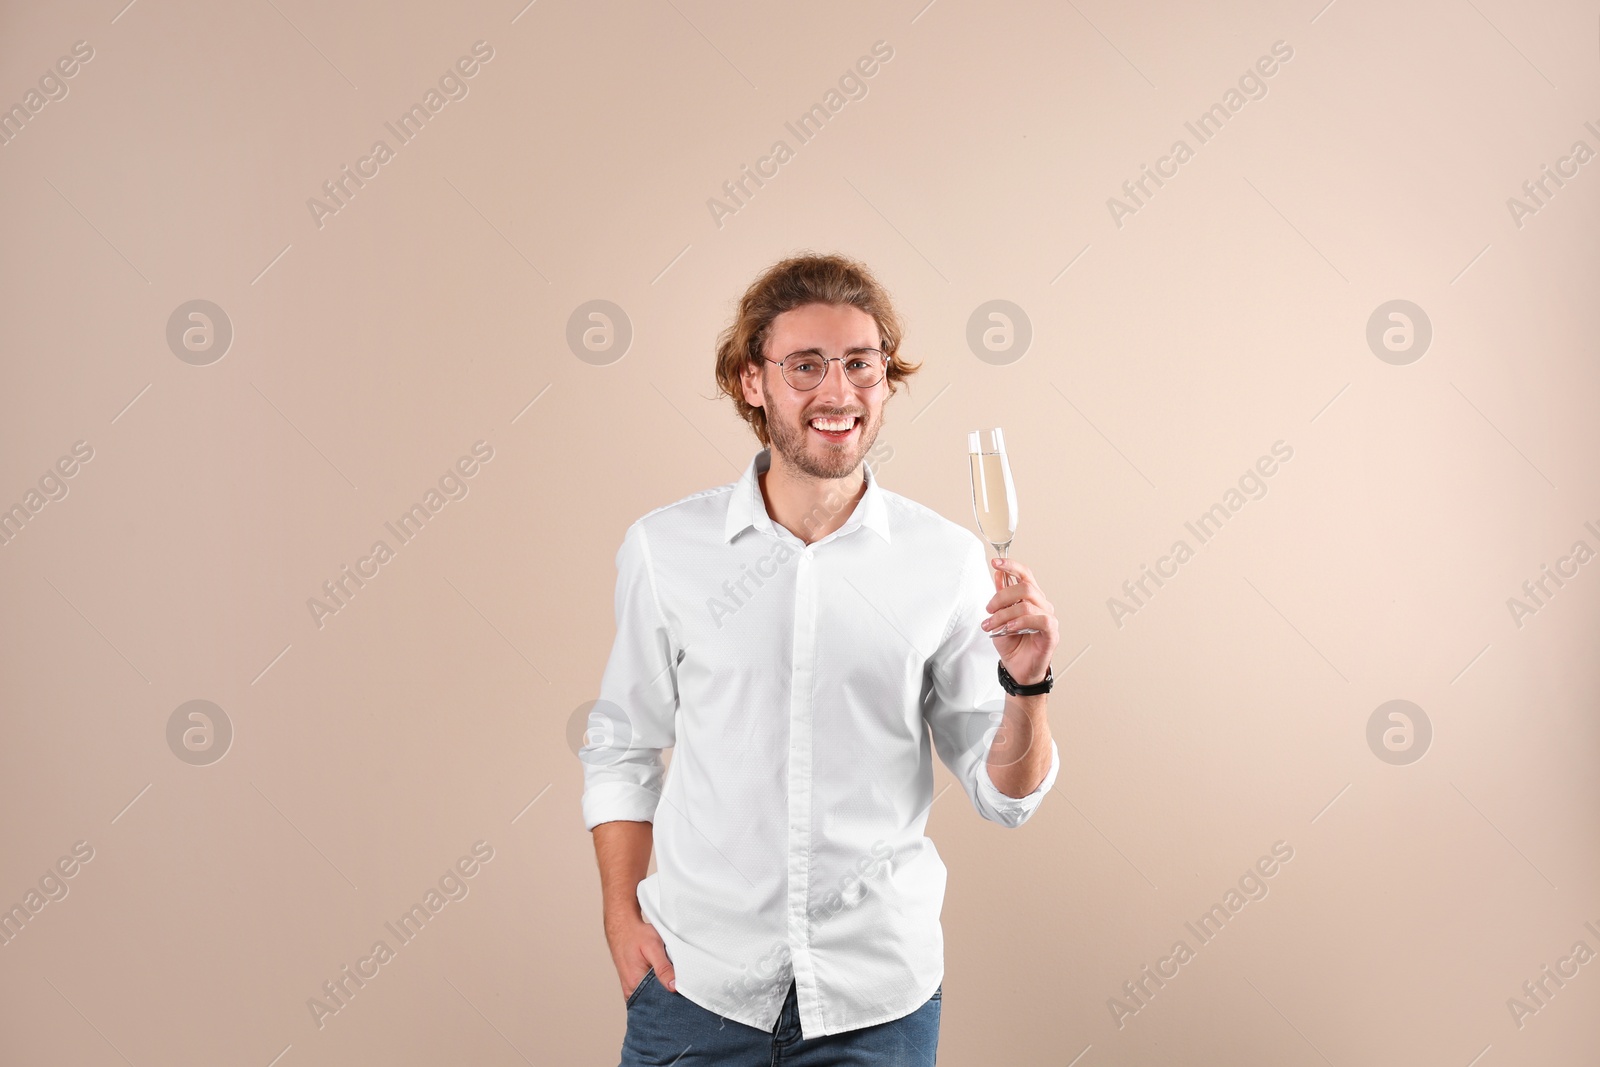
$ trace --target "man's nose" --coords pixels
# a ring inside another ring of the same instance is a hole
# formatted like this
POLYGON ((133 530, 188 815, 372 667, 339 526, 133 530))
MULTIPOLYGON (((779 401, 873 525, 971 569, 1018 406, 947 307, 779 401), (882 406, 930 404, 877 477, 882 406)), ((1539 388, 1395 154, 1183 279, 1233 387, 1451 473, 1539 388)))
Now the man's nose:
POLYGON ((833 360, 826 364, 824 378, 816 390, 820 397, 844 399, 852 392, 853 386, 849 383, 844 370, 845 365, 843 360, 833 360))

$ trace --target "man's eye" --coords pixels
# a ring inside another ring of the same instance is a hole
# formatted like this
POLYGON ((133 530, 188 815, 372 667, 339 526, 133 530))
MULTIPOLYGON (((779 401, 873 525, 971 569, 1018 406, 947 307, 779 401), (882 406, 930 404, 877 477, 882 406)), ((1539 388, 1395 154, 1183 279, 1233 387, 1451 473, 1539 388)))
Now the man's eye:
POLYGON ((800 372, 806 372, 814 368, 816 364, 814 360, 806 359, 791 362, 791 369, 800 372))

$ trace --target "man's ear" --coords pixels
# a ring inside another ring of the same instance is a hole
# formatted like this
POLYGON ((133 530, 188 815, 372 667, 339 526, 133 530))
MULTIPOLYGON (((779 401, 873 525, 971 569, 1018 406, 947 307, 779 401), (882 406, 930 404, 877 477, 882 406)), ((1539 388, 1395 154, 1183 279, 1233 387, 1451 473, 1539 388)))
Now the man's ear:
POLYGON ((760 366, 753 361, 747 361, 741 371, 741 381, 744 397, 747 403, 754 407, 764 407, 764 397, 762 393, 759 377, 761 372, 760 366))

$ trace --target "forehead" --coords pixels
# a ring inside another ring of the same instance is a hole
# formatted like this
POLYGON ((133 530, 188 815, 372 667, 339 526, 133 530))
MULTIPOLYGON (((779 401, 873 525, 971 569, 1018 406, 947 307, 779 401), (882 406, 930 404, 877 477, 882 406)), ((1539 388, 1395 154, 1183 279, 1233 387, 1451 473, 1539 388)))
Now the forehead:
POLYGON ((880 332, 872 316, 854 306, 815 303, 799 306, 774 317, 769 335, 771 348, 785 353, 814 347, 828 350, 859 347, 877 348, 880 343, 880 332))

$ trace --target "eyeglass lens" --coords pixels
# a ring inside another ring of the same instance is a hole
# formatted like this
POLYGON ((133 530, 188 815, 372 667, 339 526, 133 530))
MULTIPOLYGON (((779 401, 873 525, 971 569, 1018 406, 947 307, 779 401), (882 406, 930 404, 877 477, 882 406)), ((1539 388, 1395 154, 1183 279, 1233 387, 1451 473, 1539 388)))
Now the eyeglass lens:
MULTIPOLYGON (((780 366, 787 382, 797 389, 815 388, 823 380, 828 364, 822 358, 809 353, 797 353, 785 359, 780 366)), ((885 372, 885 359, 880 352, 862 351, 845 356, 845 376, 855 387, 868 388, 877 384, 885 372)))

